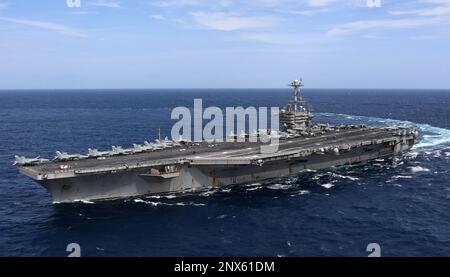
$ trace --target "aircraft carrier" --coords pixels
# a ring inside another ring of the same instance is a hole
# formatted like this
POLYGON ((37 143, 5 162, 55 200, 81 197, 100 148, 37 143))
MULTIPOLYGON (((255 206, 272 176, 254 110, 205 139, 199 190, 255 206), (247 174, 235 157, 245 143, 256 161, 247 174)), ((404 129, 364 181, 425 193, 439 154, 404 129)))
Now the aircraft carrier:
POLYGON ((301 95, 300 89, 303 85, 301 80, 295 80, 290 85, 293 89, 292 97, 286 106, 280 112, 280 125, 283 131, 260 130, 252 134, 235 135, 232 141, 218 142, 200 142, 163 140, 159 139, 154 142, 137 145, 130 149, 115 147, 110 151, 101 152, 96 149, 89 149, 87 155, 71 155, 59 152, 53 161, 37 157, 33 159, 17 156, 15 161, 21 173, 37 181, 51 193, 54 203, 100 200, 169 193, 235 184, 241 184, 336 166, 356 164, 369 160, 398 154, 409 149, 418 142, 418 130, 400 126, 378 127, 370 127, 363 125, 346 125, 332 126, 328 124, 313 124, 313 113, 311 108, 301 95), (261 152, 262 142, 248 139, 252 136, 276 136, 279 142, 277 151, 270 153, 261 152))

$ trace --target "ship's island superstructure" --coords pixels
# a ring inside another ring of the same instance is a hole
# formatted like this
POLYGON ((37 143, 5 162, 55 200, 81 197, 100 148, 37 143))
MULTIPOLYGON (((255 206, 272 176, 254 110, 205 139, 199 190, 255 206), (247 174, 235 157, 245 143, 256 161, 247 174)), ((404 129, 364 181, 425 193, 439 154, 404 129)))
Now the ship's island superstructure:
POLYGON ((370 160, 398 154, 411 148, 418 140, 418 130, 400 126, 382 127, 368 127, 364 125, 346 125, 334 126, 312 123, 313 115, 311 108, 301 95, 300 89, 303 85, 301 80, 295 80, 290 85, 294 88, 292 98, 280 113, 280 124, 284 131, 275 134, 279 140, 278 152, 270 153, 261 152, 261 142, 250 142, 249 136, 274 135, 270 130, 260 130, 255 134, 242 134, 247 138, 242 142, 237 140, 230 142, 199 142, 163 140, 159 139, 154 142, 146 142, 142 145, 135 144, 132 149, 124 149, 119 146, 113 147, 111 151, 100 151, 91 148, 86 155, 75 154, 71 155, 59 152, 53 161, 38 157, 34 159, 16 156, 15 164, 19 166, 20 172, 40 183, 51 193, 55 203, 122 198, 153 194, 159 194, 245 183, 295 174, 310 170, 317 170, 335 166, 355 164, 370 160))

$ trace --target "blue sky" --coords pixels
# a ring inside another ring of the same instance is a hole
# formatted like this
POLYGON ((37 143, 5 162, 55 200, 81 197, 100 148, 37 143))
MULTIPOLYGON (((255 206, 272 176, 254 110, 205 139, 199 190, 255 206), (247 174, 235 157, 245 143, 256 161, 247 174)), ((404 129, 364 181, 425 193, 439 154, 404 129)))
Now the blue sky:
POLYGON ((292 79, 302 77, 308 88, 450 88, 450 0, 215 0, 131 0, 127 1, 101 0, 80 0, 81 7, 69 7, 66 0, 31 1, 27 0, 0 0, 0 89, 45 88, 261 88, 282 87, 292 79))

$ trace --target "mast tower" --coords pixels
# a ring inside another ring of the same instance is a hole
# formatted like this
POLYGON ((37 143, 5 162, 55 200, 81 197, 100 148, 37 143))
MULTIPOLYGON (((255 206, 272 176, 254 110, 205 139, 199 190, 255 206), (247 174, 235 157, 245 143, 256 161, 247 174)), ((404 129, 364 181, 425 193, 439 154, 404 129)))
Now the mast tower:
POLYGON ((301 79, 299 80, 295 80, 288 85, 293 88, 292 96, 285 108, 281 111, 280 116, 280 122, 284 130, 288 132, 294 133, 298 133, 304 131, 308 131, 312 126, 311 122, 313 118, 312 108, 310 106, 304 99, 300 92, 300 88, 304 86, 301 79))

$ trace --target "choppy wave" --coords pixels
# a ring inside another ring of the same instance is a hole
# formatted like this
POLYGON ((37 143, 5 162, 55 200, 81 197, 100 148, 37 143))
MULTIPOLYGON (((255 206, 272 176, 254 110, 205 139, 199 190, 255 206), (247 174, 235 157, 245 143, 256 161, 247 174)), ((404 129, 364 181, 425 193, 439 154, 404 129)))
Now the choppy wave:
POLYGON ((287 190, 291 188, 293 186, 286 184, 274 184, 266 187, 269 189, 276 190, 287 190))
POLYGON ((177 198, 177 195, 173 194, 169 195, 151 195, 144 197, 147 198, 151 199, 151 198, 155 199, 159 199, 163 198, 166 199, 170 199, 177 198))
POLYGON ((258 186, 260 187, 251 187, 244 190, 248 191, 251 191, 258 190, 262 188, 262 186, 258 186))
POLYGON ((410 169, 412 173, 424 172, 428 172, 431 171, 427 168, 426 168, 419 166, 415 166, 413 167, 409 167, 409 169, 410 169))
MULTIPOLYGON (((86 200, 78 199, 73 201, 74 203, 89 204, 95 204, 95 202, 86 200)), ((60 202, 52 202, 55 204, 60 204, 60 202)))
POLYGON ((336 173, 332 173, 332 175, 333 177, 337 177, 343 179, 347 179, 353 181, 359 180, 359 178, 350 176, 341 175, 336 173))
POLYGON ((330 117, 339 117, 347 120, 351 119, 352 120, 369 124, 388 125, 392 125, 412 127, 418 129, 421 133, 421 139, 420 143, 414 146, 413 149, 436 146, 441 144, 450 143, 450 130, 438 127, 432 126, 428 124, 415 123, 415 122, 399 120, 374 117, 348 115, 344 114, 324 113, 319 113, 319 115, 330 117))
POLYGON ((301 190, 297 192, 297 193, 289 195, 292 196, 290 197, 305 195, 305 194, 309 194, 312 193, 308 190, 301 190))
POLYGON ((410 179, 414 177, 410 175, 395 175, 397 176, 393 176, 392 179, 410 179))
POLYGON ((157 206, 204 206, 207 205, 203 203, 199 203, 189 202, 187 203, 183 202, 171 203, 159 201, 148 201, 138 198, 133 200, 136 203, 148 204, 156 207, 157 206))
POLYGON ((335 185, 331 183, 326 183, 328 184, 322 184, 321 186, 327 189, 329 189, 333 187, 335 185))

